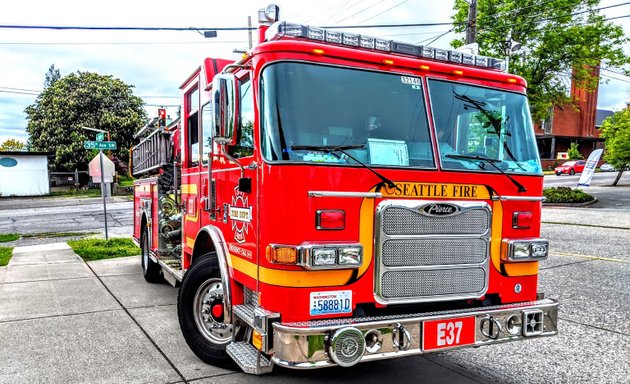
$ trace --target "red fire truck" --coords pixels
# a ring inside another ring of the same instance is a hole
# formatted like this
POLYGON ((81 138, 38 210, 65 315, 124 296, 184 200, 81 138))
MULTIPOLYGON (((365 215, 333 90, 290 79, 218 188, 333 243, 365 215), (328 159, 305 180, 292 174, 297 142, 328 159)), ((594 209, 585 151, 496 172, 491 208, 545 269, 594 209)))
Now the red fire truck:
POLYGON ((204 361, 216 365, 238 364, 246 373, 268 373, 274 365, 299 369, 339 366, 347 367, 362 362, 556 335, 558 303, 537 291, 538 262, 548 256, 548 242, 540 237, 542 174, 523 79, 502 71, 504 61, 488 57, 278 21, 276 6, 260 12, 259 43, 236 62, 209 58, 182 83, 182 117, 173 123, 144 128, 132 153, 134 174, 143 178, 135 182, 134 237, 141 247, 144 278, 150 282, 166 281, 180 286, 177 308, 181 329, 190 348, 204 361))

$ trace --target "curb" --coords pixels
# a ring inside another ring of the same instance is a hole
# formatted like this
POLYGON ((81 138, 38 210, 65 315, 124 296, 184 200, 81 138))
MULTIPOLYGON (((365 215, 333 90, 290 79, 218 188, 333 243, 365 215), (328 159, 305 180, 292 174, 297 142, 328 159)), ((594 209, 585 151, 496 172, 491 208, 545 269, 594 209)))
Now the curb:
POLYGON ((594 204, 599 201, 597 197, 594 197, 594 199, 590 201, 579 203, 544 203, 543 201, 543 207, 585 207, 594 204))

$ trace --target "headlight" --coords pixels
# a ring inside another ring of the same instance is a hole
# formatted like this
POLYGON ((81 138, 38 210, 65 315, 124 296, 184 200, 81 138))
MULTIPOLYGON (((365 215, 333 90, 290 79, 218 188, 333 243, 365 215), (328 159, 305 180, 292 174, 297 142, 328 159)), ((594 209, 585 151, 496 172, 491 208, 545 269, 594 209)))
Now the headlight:
POLYGON ((510 261, 514 262, 523 261, 534 261, 546 259, 548 256, 548 241, 544 239, 521 239, 517 240, 503 239, 502 259, 505 261, 510 261))
POLYGON ((313 249, 311 263, 312 261, 312 266, 333 266, 336 264, 337 254, 337 250, 334 248, 322 248, 318 249, 313 249))
POLYGON ((357 268, 362 265, 362 246, 359 244, 303 244, 299 246, 301 254, 301 258, 300 265, 307 269, 348 269, 357 268))
POLYGON ((339 265, 358 266, 362 264, 362 247, 345 247, 339 248, 338 263, 339 265))

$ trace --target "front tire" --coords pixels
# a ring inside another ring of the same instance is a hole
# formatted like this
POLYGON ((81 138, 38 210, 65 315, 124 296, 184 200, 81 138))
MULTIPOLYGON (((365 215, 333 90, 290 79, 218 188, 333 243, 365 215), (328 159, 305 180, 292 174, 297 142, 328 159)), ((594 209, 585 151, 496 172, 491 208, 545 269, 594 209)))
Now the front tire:
POLYGON ((232 339, 232 325, 224 322, 223 309, 223 286, 215 252, 205 255, 191 266, 184 277, 179 293, 177 307, 180 326, 184 337, 191 350, 203 361, 212 365, 228 368, 235 368, 232 359, 227 355, 226 348, 232 339))
POLYGON ((143 229, 141 237, 141 261, 143 273, 145 280, 150 283, 162 283, 161 266, 155 262, 150 258, 149 254, 150 252, 148 238, 149 240, 148 230, 146 226, 143 229))
POLYGON ((571 169, 569 172, 570 175, 575 175, 575 173, 576 173, 574 169, 571 169))

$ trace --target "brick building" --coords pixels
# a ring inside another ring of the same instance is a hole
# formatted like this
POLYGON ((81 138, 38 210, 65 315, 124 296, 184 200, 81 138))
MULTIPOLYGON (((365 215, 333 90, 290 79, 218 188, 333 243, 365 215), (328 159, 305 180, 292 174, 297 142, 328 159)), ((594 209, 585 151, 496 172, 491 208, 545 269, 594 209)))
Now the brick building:
MULTIPOLYGON (((571 143, 576 142, 579 146, 579 150, 586 159, 593 150, 604 147, 604 141, 600 136, 599 128, 603 120, 614 112, 597 109, 597 100, 598 88, 588 91, 577 86, 572 82, 570 93, 571 100, 566 105, 555 106, 550 118, 541 125, 535 125, 535 131, 537 143, 544 169, 554 164, 558 158, 558 154, 567 151, 571 143)), ((593 76, 599 77, 599 68, 593 68, 593 76)))

